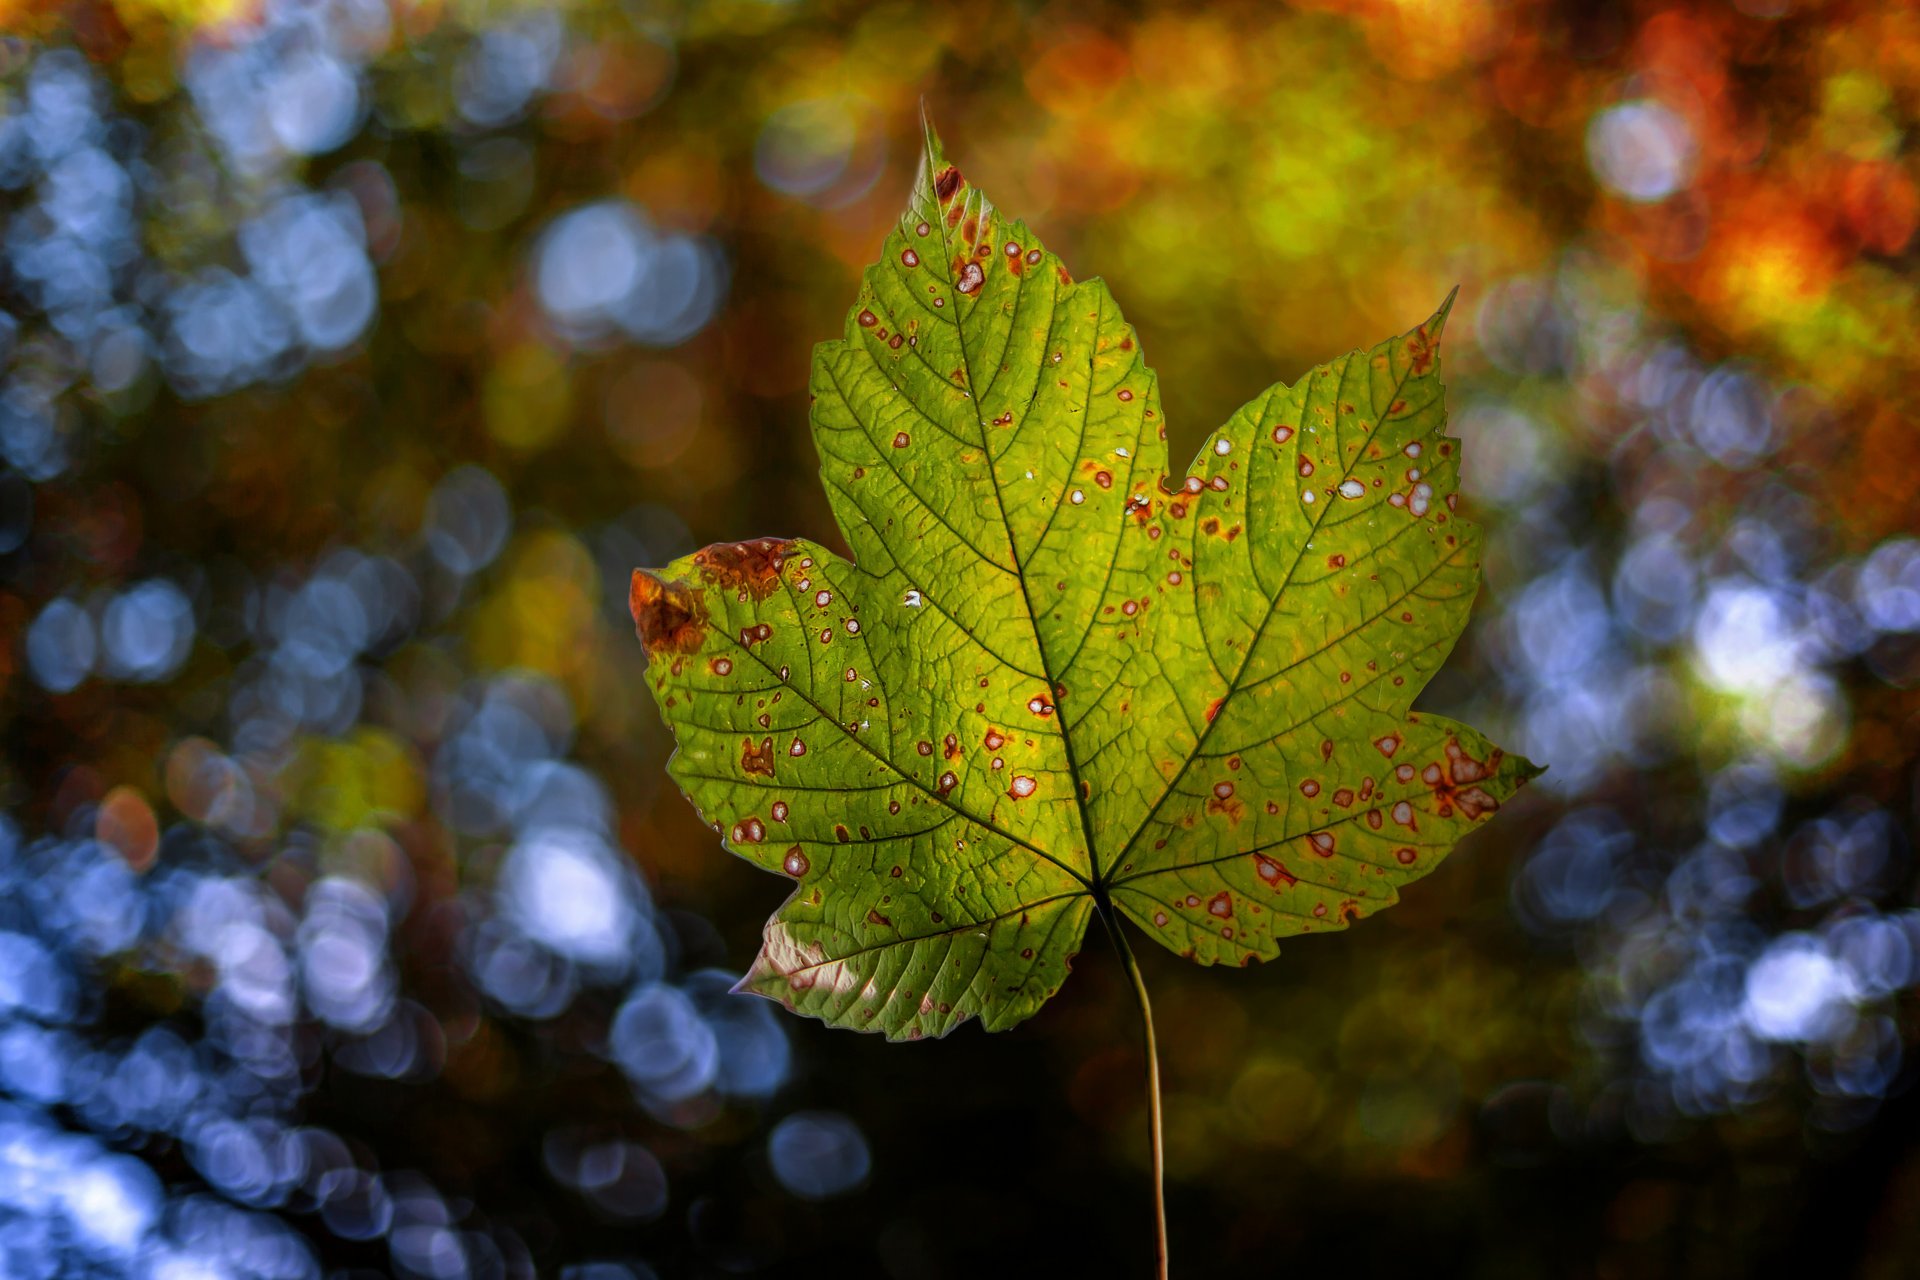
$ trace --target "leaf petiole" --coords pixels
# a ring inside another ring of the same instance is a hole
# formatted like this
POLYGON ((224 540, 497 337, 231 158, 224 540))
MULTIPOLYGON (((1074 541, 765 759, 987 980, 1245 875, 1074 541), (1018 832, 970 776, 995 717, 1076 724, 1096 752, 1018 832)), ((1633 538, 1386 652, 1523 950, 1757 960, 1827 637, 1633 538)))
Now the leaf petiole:
POLYGON ((1161 1088, 1152 1008, 1143 976, 1118 918, 1109 909, 1098 912, 1118 952, 1132 985, 1142 1017, 1147 1073, 1147 1106, 1156 1239, 1156 1275, 1159 1280, 1169 1280, 1169 1262, 1164 1187, 1164 1168, 1161 1088))

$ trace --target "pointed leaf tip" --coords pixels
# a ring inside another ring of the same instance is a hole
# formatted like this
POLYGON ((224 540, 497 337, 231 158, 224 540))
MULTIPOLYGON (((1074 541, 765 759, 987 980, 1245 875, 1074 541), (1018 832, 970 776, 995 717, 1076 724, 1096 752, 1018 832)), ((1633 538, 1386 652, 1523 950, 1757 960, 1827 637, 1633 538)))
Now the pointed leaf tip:
POLYGON ((1419 329, 1423 329, 1432 346, 1437 350, 1461 287, 1456 283, 1431 317, 1419 329))
POLYGON ((1460 288, 1456 285, 1431 316, 1403 334, 1397 342, 1411 362, 1410 371, 1414 376, 1437 375, 1440 357, 1441 339, 1460 288))
POLYGON ((919 166, 915 186, 917 191, 927 191, 931 189, 934 177, 945 164, 944 150, 936 129, 929 104, 923 97, 921 104, 922 144, 919 166))
POLYGON ((930 104, 926 96, 920 98, 920 115, 923 133, 923 147, 926 154, 940 154, 941 147, 930 104))
POLYGON ((922 104, 923 148, 908 212, 909 216, 930 218, 965 185, 965 180, 959 169, 947 158, 927 103, 923 97, 922 104))

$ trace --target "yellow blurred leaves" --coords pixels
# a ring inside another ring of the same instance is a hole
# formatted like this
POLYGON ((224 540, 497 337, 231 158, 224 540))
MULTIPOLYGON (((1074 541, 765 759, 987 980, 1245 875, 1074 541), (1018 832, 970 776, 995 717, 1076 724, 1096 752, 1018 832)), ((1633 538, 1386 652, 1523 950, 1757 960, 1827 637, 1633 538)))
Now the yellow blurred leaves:
POLYGON ((1482 58, 1498 49, 1513 30, 1513 5, 1495 0, 1306 0, 1298 7, 1338 13, 1358 23, 1376 59, 1396 76, 1415 81, 1430 80, 1482 58))
POLYGON ((289 815, 325 830, 339 832, 384 825, 416 816, 425 799, 425 785, 419 762, 410 744, 387 731, 363 724, 341 739, 303 737, 284 779, 290 798, 289 815))
POLYGON ((1241 34, 1230 30, 1222 21, 1205 15, 1160 15, 1149 17, 1135 28, 1129 46, 1139 80, 1153 85, 1156 97, 1177 109, 1214 103, 1224 86, 1243 82, 1245 44, 1241 34))
POLYGON ((510 448, 531 453, 552 443, 564 432, 573 403, 572 386, 565 358, 543 343, 527 342, 508 348, 487 372, 481 394, 482 418, 490 436, 510 448))
POLYGON ((678 461, 701 432, 705 396, 699 379, 681 363, 665 360, 646 360, 634 364, 618 374, 609 391, 606 417, 608 433, 614 448, 631 464, 640 468, 665 468, 678 461))
POLYGON ((1868 71, 1852 69, 1828 77, 1820 87, 1819 114, 1814 126, 1817 141, 1829 151, 1860 160, 1883 159, 1897 153, 1903 131, 1897 119, 1897 108, 1886 85, 1868 71))
MULTIPOLYGON (((246 19, 256 11, 258 0, 114 0, 114 8, 123 20, 130 25, 145 21, 158 20, 185 27, 207 27, 246 19)), ((8 15, 6 3, 0 3, 0 23, 6 22, 8 15)))
POLYGON ((599 581, 593 559, 584 545, 569 533, 548 529, 522 535, 506 552, 504 568, 474 612, 469 634, 472 662, 483 671, 526 669, 546 674, 566 689, 578 713, 588 715, 607 686, 606 629, 598 624, 599 581))

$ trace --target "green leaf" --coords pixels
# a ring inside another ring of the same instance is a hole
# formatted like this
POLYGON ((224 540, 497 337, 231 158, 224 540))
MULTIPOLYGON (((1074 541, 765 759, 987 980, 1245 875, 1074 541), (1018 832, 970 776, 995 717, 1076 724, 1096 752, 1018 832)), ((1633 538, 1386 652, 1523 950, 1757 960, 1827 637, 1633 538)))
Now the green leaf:
POLYGON ((1117 911, 1174 951, 1207 964, 1272 957, 1282 936, 1338 929, 1389 904, 1539 770, 1463 725, 1409 709, 1462 630, 1478 583, 1479 531, 1454 513, 1460 444, 1446 435, 1438 349, 1448 307, 1407 334, 1262 392, 1208 439, 1190 467, 1169 471, 1155 376, 1104 283, 1074 280, 1027 226, 1004 216, 948 162, 931 130, 908 208, 863 282, 840 339, 819 345, 812 364, 812 423, 827 491, 853 560, 803 540, 721 544, 633 578, 631 603, 659 706, 679 741, 670 772, 734 853, 796 881, 742 986, 833 1024, 905 1038, 944 1034, 970 1016, 997 1030, 1024 1020, 1060 987, 1094 911, 1117 911))

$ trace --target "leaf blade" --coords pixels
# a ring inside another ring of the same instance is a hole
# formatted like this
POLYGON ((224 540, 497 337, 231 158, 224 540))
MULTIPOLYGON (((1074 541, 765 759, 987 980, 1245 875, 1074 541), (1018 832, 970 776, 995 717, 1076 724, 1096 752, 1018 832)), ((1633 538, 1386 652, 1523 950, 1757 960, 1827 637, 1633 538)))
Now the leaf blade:
POLYGON ((829 502, 855 556, 848 562, 808 543, 724 544, 634 579, 635 622, 652 655, 653 690, 680 743, 670 770, 734 852, 797 880, 742 987, 832 1023, 907 1038, 943 1034, 971 1015, 995 1030, 1028 1016, 1062 981, 1092 912, 1104 901, 1173 948, 1204 963, 1269 957, 1282 936, 1344 925, 1389 903, 1537 770, 1461 725, 1411 712, 1412 699, 1459 635, 1478 584, 1478 533, 1451 513, 1458 444, 1446 436, 1436 345, 1452 299, 1424 326, 1257 396, 1213 436, 1185 477, 1170 475, 1155 376, 1103 282, 1076 282, 1024 224, 1004 218, 947 160, 932 128, 906 211, 863 278, 841 336, 815 348, 811 417, 829 502), (1364 775, 1352 757, 1389 740, 1445 776, 1364 775), (780 843, 766 837, 778 790, 780 843))

